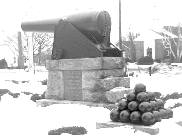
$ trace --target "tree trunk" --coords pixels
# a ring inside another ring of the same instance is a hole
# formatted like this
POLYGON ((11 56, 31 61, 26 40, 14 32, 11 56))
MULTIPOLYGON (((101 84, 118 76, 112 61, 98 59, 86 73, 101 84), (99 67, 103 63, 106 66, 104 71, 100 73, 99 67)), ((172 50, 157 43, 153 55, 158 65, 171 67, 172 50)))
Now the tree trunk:
POLYGON ((181 49, 180 46, 181 46, 180 43, 181 32, 180 31, 180 24, 178 27, 178 37, 177 50, 177 62, 180 63, 180 58, 181 60, 180 53, 181 52, 180 49, 181 49))
POLYGON ((23 50, 22 45, 21 32, 18 32, 18 53, 19 51, 18 60, 18 67, 19 69, 23 69, 24 67, 24 63, 23 50))
POLYGON ((41 50, 42 46, 40 44, 38 51, 38 65, 41 65, 41 50))
POLYGON ((29 66, 29 70, 33 70, 34 64, 34 54, 33 49, 34 51, 34 44, 33 46, 34 42, 33 40, 34 34, 35 33, 27 33, 27 38, 28 52, 29 66))

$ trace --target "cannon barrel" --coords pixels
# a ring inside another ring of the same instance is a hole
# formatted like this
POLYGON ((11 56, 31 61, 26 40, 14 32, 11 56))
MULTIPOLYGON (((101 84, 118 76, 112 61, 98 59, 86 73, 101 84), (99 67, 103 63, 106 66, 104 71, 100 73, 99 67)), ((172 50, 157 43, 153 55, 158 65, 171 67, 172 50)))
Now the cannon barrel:
MULTIPOLYGON (((109 37, 110 36, 111 26, 111 19, 109 13, 106 11, 94 11, 90 12, 86 12, 72 15, 68 16, 65 20, 70 23, 76 28, 83 34, 92 41, 97 44, 102 43, 105 37, 109 37)), ((55 31, 55 27, 59 22, 62 19, 51 19, 53 20, 48 20, 29 22, 24 22, 21 24, 22 30, 27 31, 49 32, 53 32, 55 31)))
POLYGON ((43 20, 37 21, 23 22, 21 25, 22 30, 25 31, 29 31, 44 32, 54 32, 55 27, 58 23, 60 19, 53 19, 51 20, 43 20))

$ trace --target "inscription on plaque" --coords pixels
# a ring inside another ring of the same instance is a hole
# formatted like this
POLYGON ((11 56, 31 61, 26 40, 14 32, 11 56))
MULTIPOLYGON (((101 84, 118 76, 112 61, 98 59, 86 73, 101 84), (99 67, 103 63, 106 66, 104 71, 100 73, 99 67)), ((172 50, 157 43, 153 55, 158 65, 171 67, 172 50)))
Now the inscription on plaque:
POLYGON ((63 72, 64 86, 64 98, 67 100, 82 100, 82 72, 80 71, 65 71, 63 72))

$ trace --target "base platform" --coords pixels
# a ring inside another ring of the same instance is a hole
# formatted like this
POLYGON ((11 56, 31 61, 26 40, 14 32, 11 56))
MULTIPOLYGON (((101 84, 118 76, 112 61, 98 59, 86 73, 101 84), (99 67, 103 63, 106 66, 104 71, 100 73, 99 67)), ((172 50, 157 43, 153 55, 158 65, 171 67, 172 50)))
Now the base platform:
POLYGON ((102 123, 98 122, 96 124, 96 129, 107 128, 111 128, 124 126, 128 126, 135 130, 136 131, 138 130, 149 134, 151 135, 155 135, 159 133, 159 127, 155 125, 156 124, 150 126, 136 125, 128 123, 114 122, 111 121, 107 122, 100 122, 102 123))

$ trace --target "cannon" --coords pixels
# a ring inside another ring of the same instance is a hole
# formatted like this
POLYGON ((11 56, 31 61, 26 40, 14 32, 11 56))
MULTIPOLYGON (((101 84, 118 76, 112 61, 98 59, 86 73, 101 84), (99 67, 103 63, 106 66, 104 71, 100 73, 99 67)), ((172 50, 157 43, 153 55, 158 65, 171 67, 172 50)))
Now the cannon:
POLYGON ((104 56, 115 57, 121 56, 122 52, 117 48, 112 45, 111 46, 110 40, 111 22, 111 18, 108 12, 106 11, 95 11, 91 12, 87 12, 78 14, 71 15, 63 19, 60 18, 56 19, 39 21, 31 22, 23 22, 21 25, 23 31, 49 32, 54 32, 54 39, 52 53, 52 57, 50 57, 54 60, 62 59, 85 58, 92 58, 104 56))

